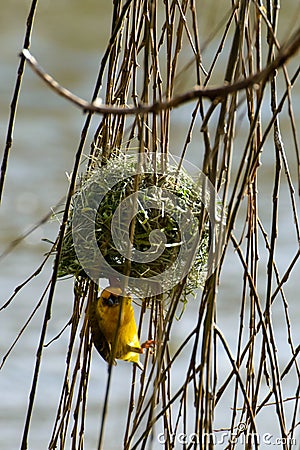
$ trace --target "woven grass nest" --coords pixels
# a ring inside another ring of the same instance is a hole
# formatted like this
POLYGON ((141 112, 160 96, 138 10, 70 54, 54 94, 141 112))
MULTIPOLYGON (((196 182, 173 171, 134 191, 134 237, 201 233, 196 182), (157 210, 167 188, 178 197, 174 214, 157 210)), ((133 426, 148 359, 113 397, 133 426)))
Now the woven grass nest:
MULTIPOLYGON (((185 277, 181 274, 186 273, 186 281, 183 293, 184 298, 204 283, 209 247, 209 227, 206 225, 195 248, 195 236, 199 236, 199 219, 203 205, 200 200, 199 187, 193 179, 182 167, 179 171, 176 164, 164 165, 164 170, 156 157, 154 170, 153 158, 148 157, 140 164, 137 155, 130 157, 126 154, 120 154, 110 159, 105 166, 96 166, 81 183, 72 200, 72 207, 64 238, 59 267, 58 276, 91 277, 91 272, 97 279, 106 278, 118 278, 118 274, 135 279, 149 280, 156 279, 162 280, 164 291, 171 291, 185 277), (182 256, 180 252, 183 240, 189 251, 193 248, 191 258, 181 261, 182 256), (131 253, 126 255, 126 244, 134 221, 134 231, 131 235, 131 253), (134 214, 128 206, 135 202, 134 214), (80 241, 81 252, 78 252, 76 241, 80 241), (164 234, 163 245, 161 241, 162 234, 157 234, 157 230, 164 234), (91 249, 91 241, 97 243, 91 249), (139 197, 133 195, 138 189, 139 197), (155 252, 160 251, 157 258, 155 252), (103 259, 99 260, 99 253, 103 259)), ((144 290, 135 285, 133 295, 145 296, 144 290)))

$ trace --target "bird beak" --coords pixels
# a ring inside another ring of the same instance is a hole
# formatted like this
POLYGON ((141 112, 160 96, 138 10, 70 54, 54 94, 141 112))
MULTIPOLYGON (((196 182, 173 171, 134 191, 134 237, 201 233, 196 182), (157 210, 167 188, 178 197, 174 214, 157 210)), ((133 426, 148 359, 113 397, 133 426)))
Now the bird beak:
POLYGON ((121 302, 122 296, 117 296, 112 294, 112 295, 109 296, 109 298, 105 299, 105 304, 110 307, 114 307, 119 305, 121 302))

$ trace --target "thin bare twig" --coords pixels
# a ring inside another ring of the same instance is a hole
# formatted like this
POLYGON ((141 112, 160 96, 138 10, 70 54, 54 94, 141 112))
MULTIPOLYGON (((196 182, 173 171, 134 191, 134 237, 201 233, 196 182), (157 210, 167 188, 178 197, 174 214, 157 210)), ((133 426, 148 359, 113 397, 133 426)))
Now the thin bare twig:
POLYGON ((202 88, 197 85, 194 89, 167 101, 155 103, 151 105, 128 106, 120 107, 105 105, 101 105, 101 100, 97 98, 92 104, 77 96, 67 89, 63 87, 41 68, 37 61, 26 48, 21 53, 38 76, 52 89, 59 95, 63 97, 80 108, 85 112, 87 111, 100 114, 133 115, 142 114, 157 113, 163 110, 173 109, 193 100, 201 98, 207 98, 212 100, 220 98, 225 98, 231 94, 251 87, 255 87, 269 78, 270 74, 283 65, 298 51, 300 44, 300 30, 298 30, 290 40, 281 49, 274 61, 263 70, 245 79, 233 83, 218 87, 212 88, 202 88))

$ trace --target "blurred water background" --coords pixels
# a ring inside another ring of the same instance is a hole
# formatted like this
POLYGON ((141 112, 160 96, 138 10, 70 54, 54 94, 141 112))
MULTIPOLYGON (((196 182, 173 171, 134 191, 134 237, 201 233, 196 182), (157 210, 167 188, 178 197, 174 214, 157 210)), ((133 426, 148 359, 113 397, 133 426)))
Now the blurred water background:
MULTIPOLYGON (((67 174, 71 171, 84 117, 81 112, 48 90, 31 70, 26 70, 18 110, 13 144, 0 214, 1 231, 0 240, 1 251, 43 217, 65 196, 68 186, 67 174)), ((83 98, 90 99, 100 61, 110 35, 111 2, 102 0, 44 0, 39 5, 33 33, 31 51, 45 68, 62 84, 83 98)), ((0 449, 14 449, 19 448, 44 309, 44 302, 0 372, 0 449)), ((40 450, 47 447, 62 384, 69 334, 69 329, 45 350, 30 436, 30 450, 40 450)), ((11 0, 0 0, 1 13, 0 76, 0 143, 4 147, 9 109, 13 90, 29 5, 29 1, 11 0)), ((5 258, 0 260, 0 305, 4 303, 18 286, 37 268, 50 246, 41 239, 55 239, 60 223, 54 219, 40 227, 21 243, 5 258)), ((218 323, 235 352, 243 271, 231 247, 224 263, 218 298, 218 323)), ((38 301, 51 275, 51 260, 45 270, 20 292, 11 305, 0 313, 0 362, 38 301)), ((114 371, 109 410, 110 425, 107 431, 105 449, 120 449, 127 408, 131 369, 129 364, 119 363, 114 371)), ((97 441, 107 372, 105 364, 95 353, 92 365, 85 449, 94 450, 97 441)), ((282 275, 299 247, 295 235, 286 180, 283 176, 280 198, 279 237, 276 252, 276 261, 282 275)), ((270 139, 265 148, 259 173, 260 192, 259 197, 261 220, 269 233, 271 216, 274 150, 270 139)), ((72 309, 72 279, 58 282, 47 341, 56 336, 69 319, 72 309)), ((299 290, 300 266, 298 262, 291 274, 286 289, 294 341, 297 345, 300 340, 300 313, 299 290)), ((224 2, 208 1, 201 2, 205 15, 201 21, 200 38, 204 41, 224 15, 224 2)), ((287 353, 287 332, 280 301, 272 308, 280 365, 282 369, 290 357, 287 353)), ((282 1, 279 38, 284 40, 299 21, 299 0, 282 1)), ((186 335, 186 330, 194 326, 199 296, 190 302, 178 329, 174 330, 171 343, 175 348, 186 335)), ((295 187, 297 182, 295 153, 287 147, 291 133, 285 107, 280 119, 292 176, 295 187)), ((190 116, 184 119, 183 111, 190 111, 186 106, 172 115, 175 125, 172 139, 175 154, 181 149, 174 146, 176 142, 181 142, 190 116)), ((267 406, 260 416, 261 431, 279 435, 276 421, 267 406)), ((203 149, 193 143, 186 158, 195 164, 201 161, 203 149)), ((263 262, 266 255, 262 246, 260 256, 262 262, 259 273, 261 293, 265 290, 266 269, 263 262)), ((242 124, 245 111, 241 110, 235 148, 244 142, 246 135, 242 124)), ((300 121, 300 93, 298 84, 293 92, 296 124, 300 121)), ((220 379, 229 366, 224 354, 220 352, 220 379)), ((218 43, 218 35, 204 55, 208 63, 218 43)), ((285 397, 294 395, 293 378, 290 383, 285 383, 285 397)), ((175 385, 181 381, 180 367, 172 376, 175 385)), ((99 119, 95 118, 87 142, 91 141, 99 119)), ((269 106, 265 105, 262 115, 270 115, 269 106)), ((241 211, 241 224, 245 213, 245 204, 241 211)), ((228 402, 223 409, 223 415, 232 403, 228 402)), ((157 441, 153 448, 163 448, 157 441)))

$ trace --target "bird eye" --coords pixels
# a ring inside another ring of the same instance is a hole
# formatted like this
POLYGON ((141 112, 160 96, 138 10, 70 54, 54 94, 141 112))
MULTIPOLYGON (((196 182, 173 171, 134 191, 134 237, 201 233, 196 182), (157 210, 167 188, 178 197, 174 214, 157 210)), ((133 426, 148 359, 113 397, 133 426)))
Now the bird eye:
POLYGON ((112 293, 107 300, 108 307, 109 306, 113 306, 115 303, 115 297, 112 293))

